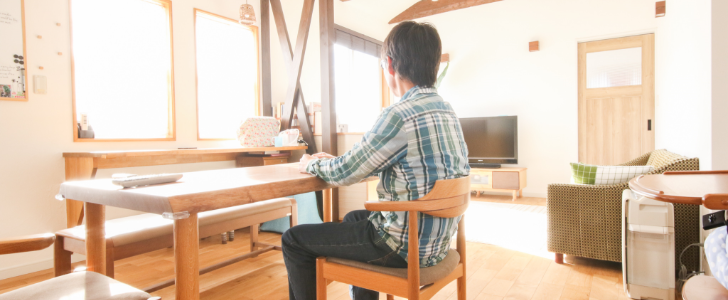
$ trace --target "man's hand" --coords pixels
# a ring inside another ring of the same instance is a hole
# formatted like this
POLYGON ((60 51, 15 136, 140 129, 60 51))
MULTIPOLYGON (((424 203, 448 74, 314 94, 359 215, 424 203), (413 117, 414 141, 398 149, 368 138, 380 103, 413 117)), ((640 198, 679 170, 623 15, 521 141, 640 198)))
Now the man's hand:
POLYGON ((309 173, 307 172, 306 172, 306 168, 309 162, 314 159, 328 159, 335 158, 335 156, 328 154, 324 152, 320 152, 312 155, 305 154, 301 157, 300 161, 299 170, 302 173, 309 173))
POLYGON ((315 158, 324 159, 329 159, 336 158, 336 157, 330 154, 324 152, 321 152, 311 155, 315 158))
POLYGON ((300 159, 299 170, 302 173, 309 173, 305 171, 309 162, 310 161, 316 158, 308 154, 304 154, 300 159))

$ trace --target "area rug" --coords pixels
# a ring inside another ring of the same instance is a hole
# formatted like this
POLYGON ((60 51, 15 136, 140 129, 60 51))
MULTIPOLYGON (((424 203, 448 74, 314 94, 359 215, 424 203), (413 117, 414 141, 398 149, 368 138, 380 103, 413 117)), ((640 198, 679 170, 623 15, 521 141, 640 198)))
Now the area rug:
POLYGON ((465 215, 466 237, 467 241, 490 244, 513 250, 543 257, 553 257, 553 254, 549 254, 546 246, 546 230, 547 224, 546 207, 529 205, 471 201, 465 215))

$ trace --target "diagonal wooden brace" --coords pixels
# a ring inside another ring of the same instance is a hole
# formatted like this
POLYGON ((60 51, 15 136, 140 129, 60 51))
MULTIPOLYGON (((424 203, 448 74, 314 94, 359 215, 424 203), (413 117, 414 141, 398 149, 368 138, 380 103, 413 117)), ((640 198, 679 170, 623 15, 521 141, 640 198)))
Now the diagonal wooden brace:
POLYGON ((305 141, 309 144, 308 153, 316 153, 316 147, 305 101, 304 100, 300 80, 302 67, 315 0, 305 0, 297 38, 295 52, 292 48, 280 0, 270 0, 270 5, 272 10, 285 63, 289 76, 289 81, 285 101, 284 110, 281 117, 282 129, 288 129, 294 116, 293 113, 293 107, 297 107, 297 112, 302 134, 305 141))

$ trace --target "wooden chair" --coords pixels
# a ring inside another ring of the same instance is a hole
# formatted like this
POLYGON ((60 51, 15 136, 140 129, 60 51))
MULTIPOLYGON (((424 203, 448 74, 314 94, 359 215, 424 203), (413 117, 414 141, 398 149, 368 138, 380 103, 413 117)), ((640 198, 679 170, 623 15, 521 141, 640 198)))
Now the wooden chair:
MULTIPOLYGON (((411 300, 429 299, 449 283, 457 279, 458 300, 466 300, 466 248, 464 222, 464 215, 458 224, 457 243, 457 251, 450 250, 446 258, 434 267, 420 268, 420 259, 418 251, 409 251, 408 260, 408 268, 389 268, 343 259, 321 257, 317 259, 317 299, 325 300, 328 282, 337 281, 372 290, 387 293, 387 299, 391 299, 395 296, 404 297, 411 300)), ((409 236, 414 237, 418 236, 418 212, 437 217, 450 218, 461 216, 467 208, 470 198, 470 177, 464 177, 456 179, 442 180, 436 182, 432 191, 424 197, 414 201, 371 201, 365 203, 365 208, 370 211, 408 211, 410 216, 417 216, 409 219, 409 236)), ((408 249, 419 249, 419 238, 409 238, 408 249)))
MULTIPOLYGON (((159 297, 153 297, 147 293, 115 280, 94 272, 77 272, 37 283, 0 295, 0 300, 12 300, 25 299, 42 300, 75 299, 79 298, 101 300, 159 300, 159 297)), ((7 240, 0 240, 0 255, 41 250, 50 246, 55 240, 55 235, 48 233, 7 240)))

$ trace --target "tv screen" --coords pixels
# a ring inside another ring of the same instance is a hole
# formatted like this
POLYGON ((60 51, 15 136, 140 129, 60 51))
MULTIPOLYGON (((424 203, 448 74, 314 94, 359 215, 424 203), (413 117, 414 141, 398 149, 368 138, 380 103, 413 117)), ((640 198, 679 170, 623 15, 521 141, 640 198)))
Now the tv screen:
POLYGON ((518 158, 517 119, 517 116, 501 116, 497 117, 460 118, 465 141, 467 145, 469 154, 469 162, 474 163, 497 164, 518 164, 518 158))

